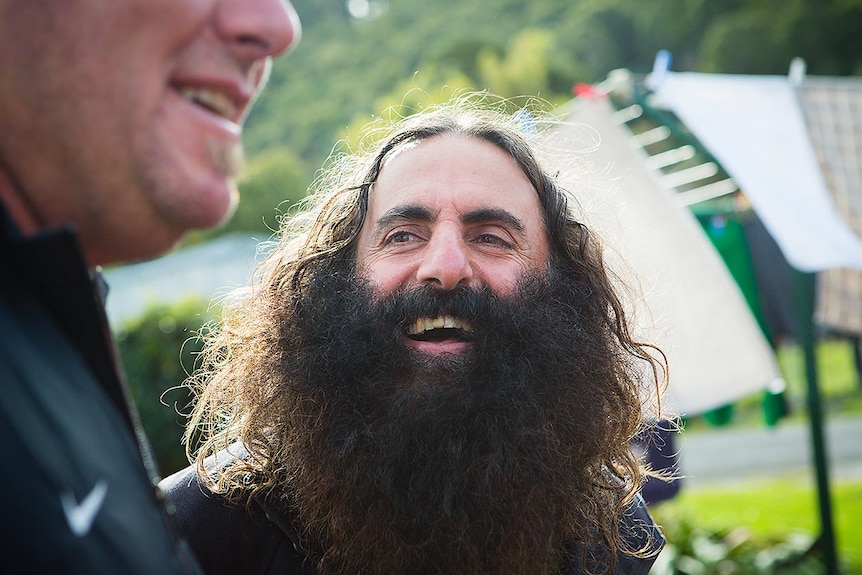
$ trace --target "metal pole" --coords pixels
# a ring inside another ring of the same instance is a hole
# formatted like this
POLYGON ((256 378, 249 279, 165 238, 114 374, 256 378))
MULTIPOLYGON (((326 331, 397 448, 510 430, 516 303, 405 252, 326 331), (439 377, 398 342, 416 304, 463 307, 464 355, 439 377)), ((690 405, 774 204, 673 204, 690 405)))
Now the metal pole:
POLYGON ((827 575, 838 575, 838 568, 831 502, 827 455, 823 429, 823 417, 818 383, 813 318, 815 295, 815 274, 796 271, 795 275, 796 279, 797 320, 799 332, 799 342, 804 354, 807 385, 807 397, 816 481, 820 516, 821 530, 819 538, 819 545, 825 565, 827 575))

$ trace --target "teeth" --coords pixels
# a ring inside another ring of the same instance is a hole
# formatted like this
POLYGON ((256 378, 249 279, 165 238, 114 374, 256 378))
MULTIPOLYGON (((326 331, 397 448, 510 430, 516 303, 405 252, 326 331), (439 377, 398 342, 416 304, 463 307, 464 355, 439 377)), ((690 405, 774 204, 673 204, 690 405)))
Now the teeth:
POLYGON ((407 330, 409 335, 416 335, 439 328, 449 328, 460 329, 466 331, 472 331, 472 327, 466 322, 455 317, 446 315, 432 318, 428 317, 419 318, 410 325, 407 330))
POLYGON ((222 92, 207 88, 182 87, 179 91, 183 96, 225 118, 231 119, 236 116, 237 108, 232 99, 222 92))

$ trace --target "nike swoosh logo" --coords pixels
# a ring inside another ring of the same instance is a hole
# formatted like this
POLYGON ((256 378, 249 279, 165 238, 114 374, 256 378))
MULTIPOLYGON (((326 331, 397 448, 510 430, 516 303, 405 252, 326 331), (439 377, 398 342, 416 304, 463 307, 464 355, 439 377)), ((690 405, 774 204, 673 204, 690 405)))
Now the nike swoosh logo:
POLYGON ((78 537, 83 537, 88 534, 101 508, 107 493, 108 485, 107 480, 99 480, 87 496, 79 504, 71 491, 67 491, 59 496, 71 532, 78 537))

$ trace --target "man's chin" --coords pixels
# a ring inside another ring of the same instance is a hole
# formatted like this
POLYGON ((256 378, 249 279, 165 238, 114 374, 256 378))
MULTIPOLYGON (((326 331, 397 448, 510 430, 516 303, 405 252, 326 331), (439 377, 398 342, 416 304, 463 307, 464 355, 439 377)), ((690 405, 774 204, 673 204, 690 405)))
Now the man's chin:
POLYGON ((238 208, 239 202, 239 193, 236 182, 233 178, 227 178, 226 182, 229 189, 229 204, 218 225, 223 226, 232 219, 238 208))
POLYGON ((206 142, 210 163, 214 170, 226 179, 235 180, 240 174, 245 164, 244 151, 241 142, 227 142, 219 140, 215 138, 211 138, 206 142))

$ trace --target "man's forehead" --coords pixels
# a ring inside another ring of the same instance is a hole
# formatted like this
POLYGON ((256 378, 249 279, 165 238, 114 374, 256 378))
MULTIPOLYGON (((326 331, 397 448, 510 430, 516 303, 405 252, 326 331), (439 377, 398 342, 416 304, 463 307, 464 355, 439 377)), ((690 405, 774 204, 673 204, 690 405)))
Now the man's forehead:
POLYGON ((385 206, 386 211, 399 203, 413 203, 430 205, 439 201, 456 200, 474 210, 500 203, 510 206, 510 212, 520 204, 538 206, 538 192, 517 161, 505 150, 481 138, 456 134, 444 134, 400 146, 385 160, 376 180, 369 188, 371 206, 379 208, 385 206))

